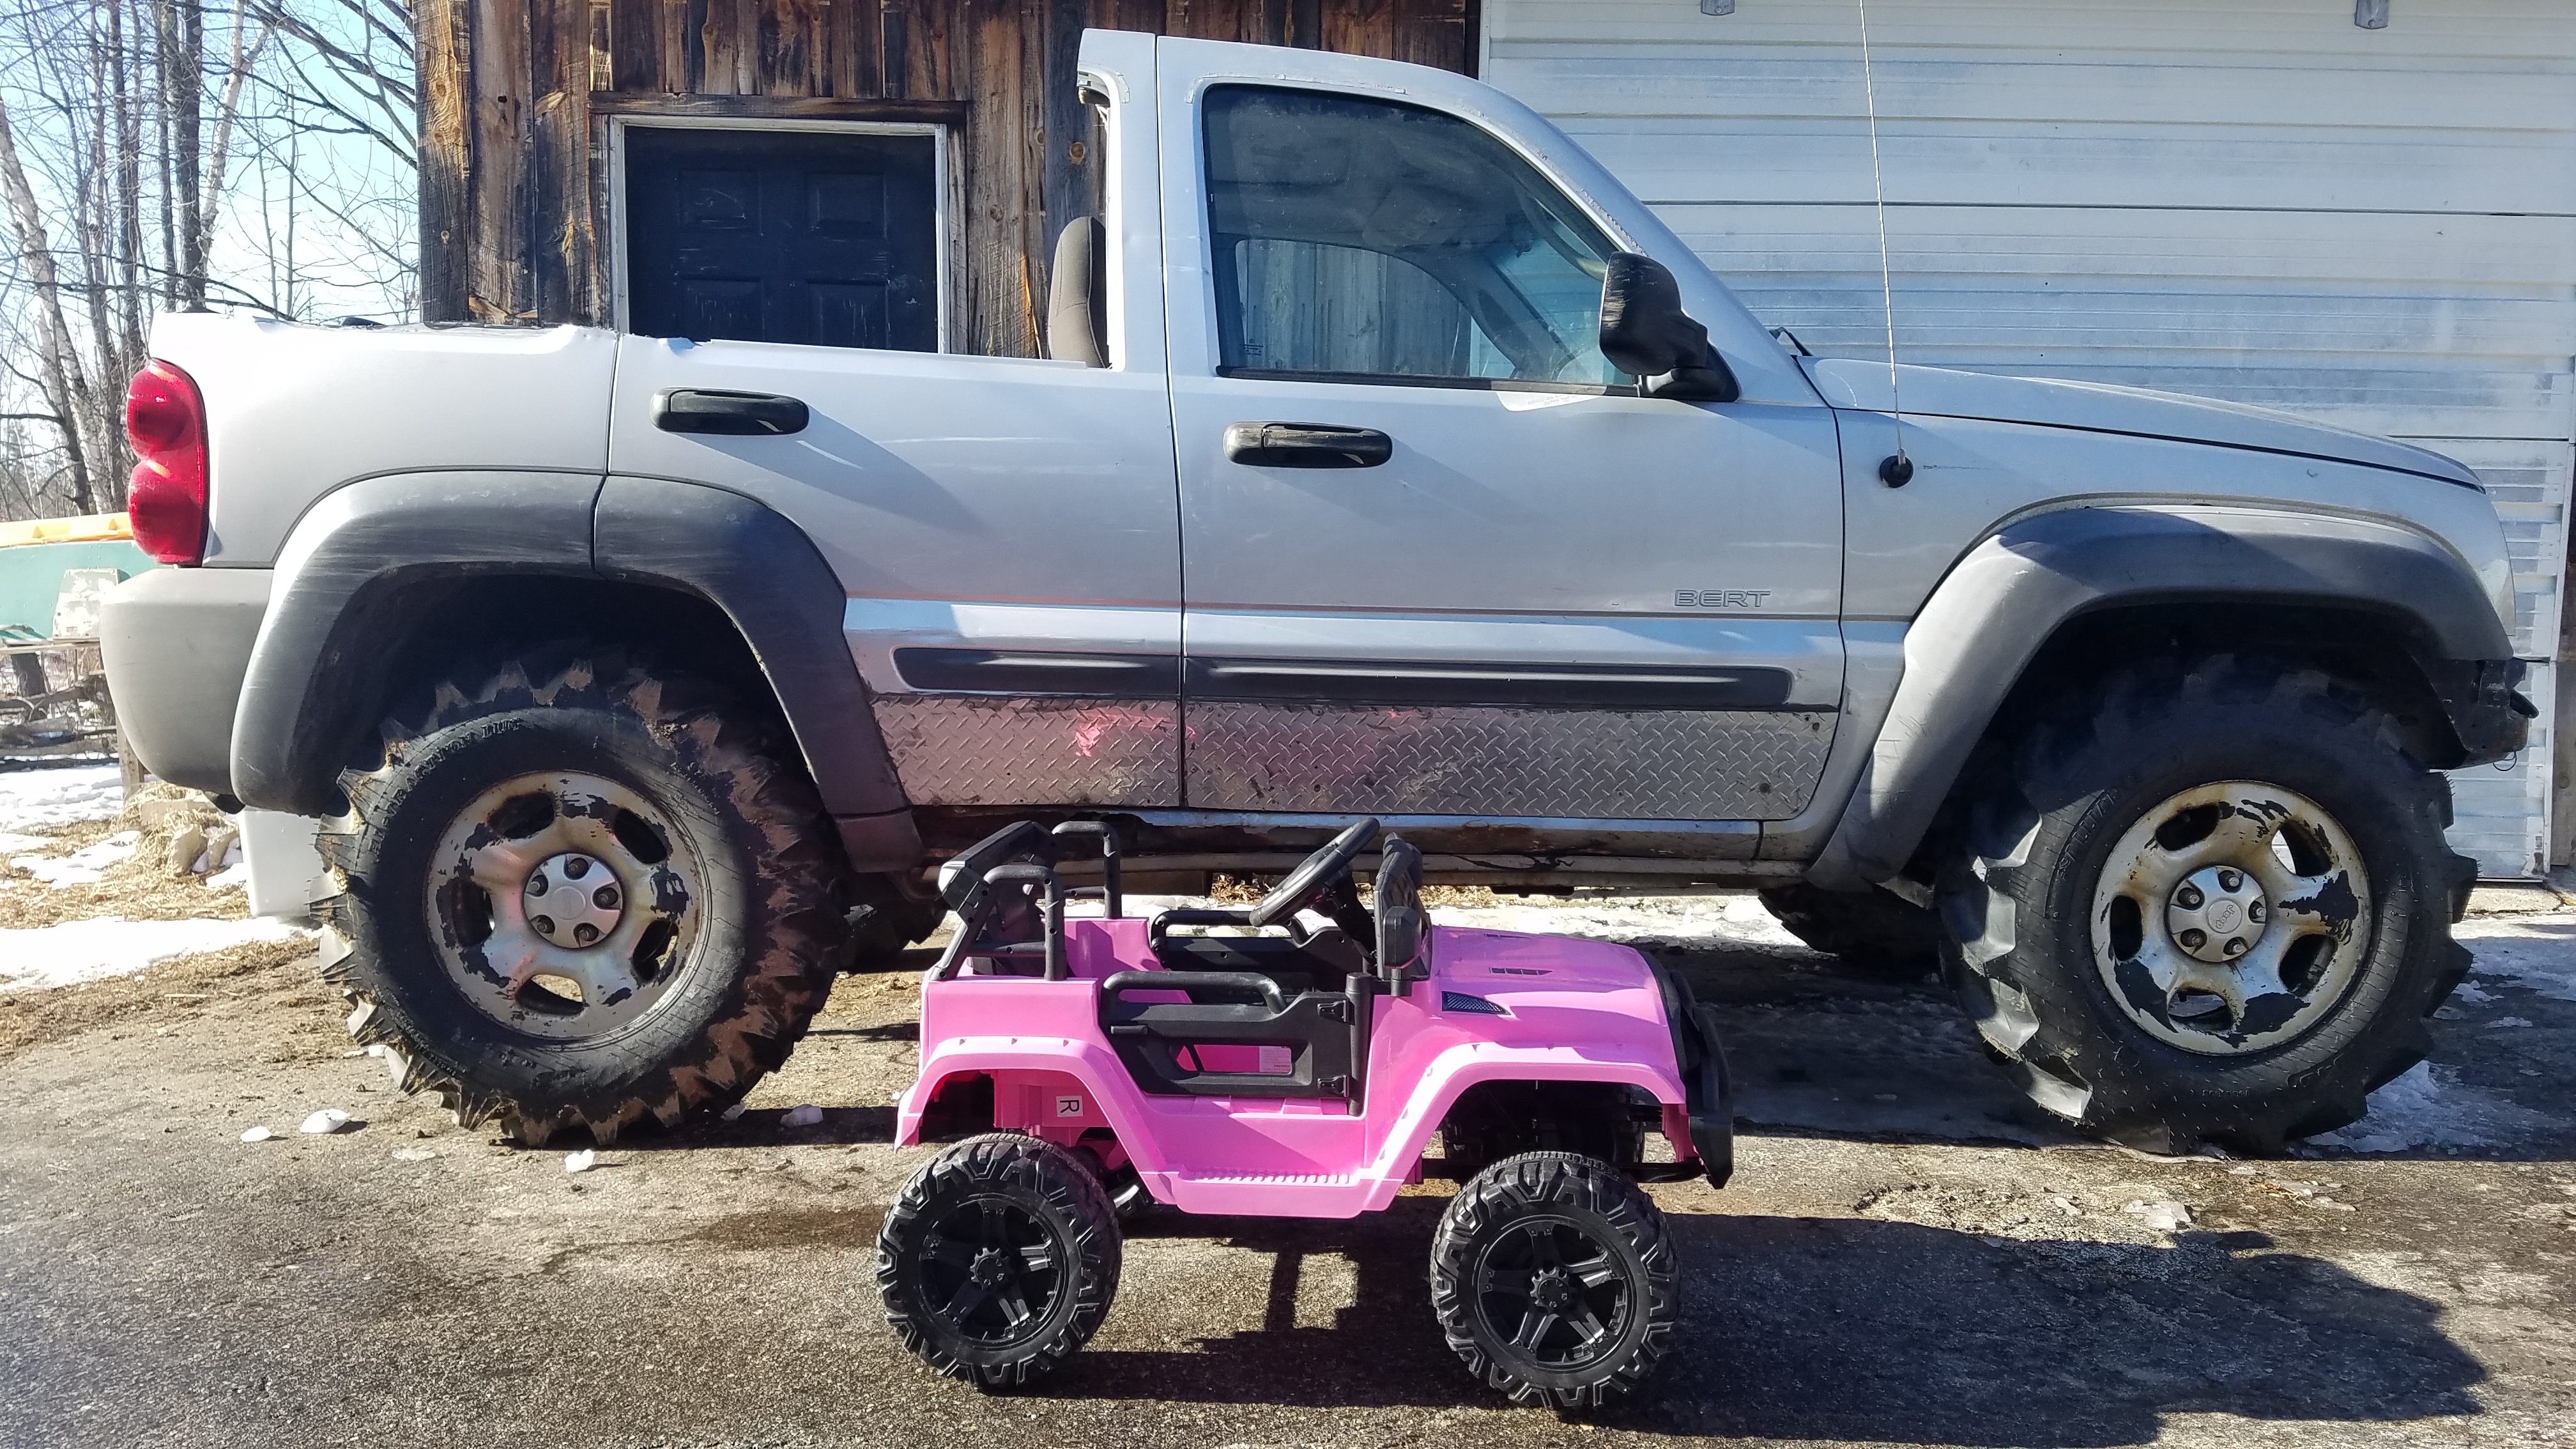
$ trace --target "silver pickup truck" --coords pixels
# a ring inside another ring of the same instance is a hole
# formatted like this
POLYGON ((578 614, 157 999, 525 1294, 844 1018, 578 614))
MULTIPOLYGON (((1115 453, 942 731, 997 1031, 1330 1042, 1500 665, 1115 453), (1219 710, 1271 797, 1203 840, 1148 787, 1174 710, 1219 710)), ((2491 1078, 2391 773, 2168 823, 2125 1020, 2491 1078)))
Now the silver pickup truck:
POLYGON ((163 778, 322 821, 324 968, 408 1085, 534 1142, 571 1127, 599 1138, 731 1102, 790 1051, 839 971, 883 962, 938 921, 924 866, 1015 816, 1114 820, 1135 873, 1275 872, 1361 813, 1423 845, 1433 877, 1535 891, 1587 885, 1756 887, 1806 940, 1856 958, 1939 962, 1984 1038, 2041 1107, 2117 1141, 2262 1151, 2354 1119, 2368 1090, 2411 1065, 2467 958, 2448 936, 2473 872, 2446 844, 2447 770, 2507 756, 2525 740, 2503 533, 2474 474, 2442 455, 2261 410, 2133 390, 1814 358, 1772 336, 1643 203, 1525 105, 1459 75, 1331 54, 1090 32, 1081 92, 1106 125, 1106 202, 1058 243, 1042 360, 483 327, 335 330, 208 315, 161 318, 135 392, 135 530, 164 562, 108 603, 106 661, 133 746, 163 778))

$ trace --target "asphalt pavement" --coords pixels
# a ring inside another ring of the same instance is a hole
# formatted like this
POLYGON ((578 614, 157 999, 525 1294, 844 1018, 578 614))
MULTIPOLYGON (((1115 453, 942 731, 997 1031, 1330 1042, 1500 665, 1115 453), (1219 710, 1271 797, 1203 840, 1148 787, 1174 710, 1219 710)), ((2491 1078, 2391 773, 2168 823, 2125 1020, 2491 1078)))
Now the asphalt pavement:
POLYGON ((1382 1214, 1343 1223, 1149 1217, 1128 1240, 1121 1293, 1093 1345, 1035 1391, 991 1396, 927 1373, 895 1345, 875 1305, 872 1238, 884 1205, 925 1151, 890 1147, 891 1105, 916 1062, 910 977, 849 977, 787 1069, 760 1086, 741 1120, 605 1149, 589 1172, 456 1128, 347 1045, 337 1004, 300 965, 258 970, 36 1048, 0 1067, 0 1445, 1156 1445, 1597 1444, 1702 1439, 1770 1445, 2576 1445, 2576 914, 2472 920, 2481 973, 2437 1023, 2437 1059, 2336 1141, 2279 1162, 2153 1159, 2065 1136, 2017 1101, 1933 984, 1860 976, 1754 929, 1618 915, 1589 925, 1663 951, 1720 1010, 1742 1095, 1737 1183, 1658 1186, 1686 1267, 1683 1345, 1651 1394, 1582 1418, 1511 1407, 1469 1377, 1442 1344, 1427 1303, 1426 1248, 1448 1184, 1431 1180, 1382 1214), (296 1124, 325 1106, 352 1113, 350 1131, 305 1137, 296 1124), (825 1109, 819 1127, 781 1125, 798 1103, 825 1109))

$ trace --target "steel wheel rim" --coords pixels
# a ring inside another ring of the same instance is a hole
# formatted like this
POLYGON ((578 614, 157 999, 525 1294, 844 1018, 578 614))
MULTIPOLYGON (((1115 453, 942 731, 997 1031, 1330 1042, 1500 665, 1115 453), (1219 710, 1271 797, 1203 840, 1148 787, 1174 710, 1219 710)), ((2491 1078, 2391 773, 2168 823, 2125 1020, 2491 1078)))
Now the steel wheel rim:
POLYGON ((1066 1251, 1045 1219, 1021 1203, 997 1194, 978 1194, 940 1215, 931 1225, 916 1253, 923 1307, 954 1338, 987 1348, 1004 1348, 1029 1338, 1042 1328, 1064 1287, 1066 1251))
POLYGON ((2096 887, 2091 922, 2097 970, 2114 1003, 2140 1028, 2168 1045, 2203 1055, 2237 1055, 2275 1048, 2311 1030, 2351 992, 2370 944, 2372 889, 2359 849, 2333 815, 2300 792, 2261 782, 2226 780, 2177 793, 2144 814, 2112 847, 2096 887))
POLYGON ((531 773, 493 785, 457 814, 439 840, 426 893, 434 944, 450 982, 476 1011, 513 1030, 548 1040, 580 1040, 615 1032, 641 1019, 666 999, 697 957, 696 868, 661 810, 640 792, 612 780, 580 773, 531 773))
POLYGON ((1514 1222, 1481 1251, 1474 1266, 1475 1313, 1494 1340, 1531 1365, 1555 1372, 1580 1371, 1611 1355, 1627 1325, 1634 1297, 1614 1247, 1565 1217, 1529 1217, 1514 1222))

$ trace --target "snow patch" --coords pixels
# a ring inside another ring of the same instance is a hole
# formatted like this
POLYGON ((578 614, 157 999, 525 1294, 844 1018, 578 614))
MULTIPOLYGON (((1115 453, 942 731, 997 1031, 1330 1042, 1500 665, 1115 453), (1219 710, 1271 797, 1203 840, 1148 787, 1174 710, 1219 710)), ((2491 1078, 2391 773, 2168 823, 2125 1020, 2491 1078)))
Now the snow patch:
POLYGON ((100 883, 106 870, 129 859, 140 839, 139 832, 124 831, 64 856, 24 855, 12 857, 8 863, 54 888, 100 883))
POLYGON ((1697 945, 1714 943, 1805 948, 1750 892, 1711 895, 1634 898, 1590 902, 1578 898, 1561 903, 1433 908, 1432 917, 1440 925, 1586 937, 1643 946, 1668 943, 1697 945))
POLYGON ((109 916, 32 929, 0 929, 0 994, 57 987, 139 972, 158 962, 258 942, 316 939, 316 932, 266 918, 235 920, 132 921, 109 916))
POLYGON ((2392 1153, 2418 1149, 2492 1147, 2508 1145, 2554 1129, 2552 1119, 2461 1085, 2455 1069, 2420 1063, 2371 1094, 2364 1119, 2336 1131, 2309 1139, 2312 1145, 2363 1153, 2392 1153))
POLYGON ((2466 921, 2453 932, 2473 953, 2472 973, 2488 981, 2523 988, 2553 1000, 2576 1001, 2576 921, 2544 915, 2466 921))
POLYGON ((37 769, 0 772, 0 830, 19 832, 115 818, 123 807, 123 784, 119 767, 111 765, 37 769))

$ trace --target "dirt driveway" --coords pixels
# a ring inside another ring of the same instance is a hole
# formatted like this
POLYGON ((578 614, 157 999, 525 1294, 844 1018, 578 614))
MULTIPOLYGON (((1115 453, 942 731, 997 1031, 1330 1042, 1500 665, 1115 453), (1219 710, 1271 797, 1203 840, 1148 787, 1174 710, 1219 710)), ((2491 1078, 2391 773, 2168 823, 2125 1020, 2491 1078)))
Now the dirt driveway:
MULTIPOLYGON (((2472 922, 2482 971, 2439 1023, 2437 1068, 2382 1093, 2375 1117, 2314 1157, 2265 1163, 2154 1160, 2067 1139, 2026 1116, 1933 986, 1861 978, 1749 929, 1663 948, 1723 1010, 1746 1118, 1736 1187, 1659 1187, 1687 1263, 1686 1346, 1653 1399, 1582 1422, 1502 1406, 1458 1368, 1431 1325, 1423 1260, 1445 1183, 1348 1224, 1155 1218, 1130 1239, 1121 1294, 1095 1345, 1037 1393, 992 1398, 924 1373, 897 1349, 874 1309, 871 1238, 883 1204, 923 1154, 887 1146, 893 1101, 915 1061, 909 977, 849 978, 809 1041, 738 1122, 603 1152, 596 1170, 567 1174, 564 1151, 512 1151, 387 1088, 379 1062, 353 1056, 307 965, 248 965, 208 979, 143 980, 104 1018, 0 1065, 0 1443, 15 1445, 1600 1444, 1702 1436, 1751 1442, 2006 1445, 2571 1445, 2576 1422, 2576 913, 2472 922), (296 1123, 321 1106, 361 1119, 340 1136, 298 1136, 296 1123), (823 1105, 821 1127, 783 1129, 784 1107, 823 1105)), ((1666 939, 1648 919, 1591 923, 1650 943, 1666 939)))

